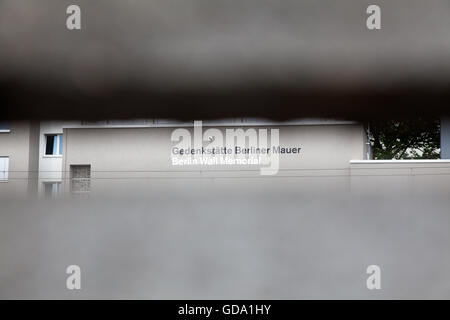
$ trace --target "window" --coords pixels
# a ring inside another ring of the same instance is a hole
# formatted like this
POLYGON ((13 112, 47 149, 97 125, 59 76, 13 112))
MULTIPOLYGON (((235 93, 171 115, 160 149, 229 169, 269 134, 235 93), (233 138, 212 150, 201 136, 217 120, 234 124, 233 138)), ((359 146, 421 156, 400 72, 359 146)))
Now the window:
POLYGON ((0 132, 10 132, 10 123, 6 122, 0 122, 0 132))
POLYGON ((71 193, 89 193, 90 191, 91 165, 70 165, 71 183, 71 193))
POLYGON ((49 134, 45 136, 46 138, 46 142, 45 155, 62 155, 63 143, 62 134, 49 134))
POLYGON ((8 180, 9 162, 9 157, 0 157, 0 182, 7 182, 8 180))
POLYGON ((58 197, 61 193, 61 183, 59 182, 45 182, 44 185, 44 194, 46 199, 54 199, 58 197))

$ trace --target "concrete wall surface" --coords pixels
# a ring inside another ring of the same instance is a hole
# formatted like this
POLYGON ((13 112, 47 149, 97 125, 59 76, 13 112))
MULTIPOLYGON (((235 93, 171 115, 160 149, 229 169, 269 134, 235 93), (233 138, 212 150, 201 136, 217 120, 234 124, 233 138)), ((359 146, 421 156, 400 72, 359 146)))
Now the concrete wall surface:
POLYGON ((411 193, 420 194, 448 194, 450 191, 450 160, 379 160, 365 161, 355 160, 350 162, 350 169, 351 191, 357 193, 366 193, 377 194, 382 193, 395 195, 411 193))

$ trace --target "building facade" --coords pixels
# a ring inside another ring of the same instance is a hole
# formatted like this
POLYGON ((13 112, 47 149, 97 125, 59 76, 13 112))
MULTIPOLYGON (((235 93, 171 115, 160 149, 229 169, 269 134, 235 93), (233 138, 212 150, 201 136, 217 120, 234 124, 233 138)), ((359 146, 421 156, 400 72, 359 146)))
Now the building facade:
POLYGON ((12 122, 4 122, 0 123, 0 197, 26 196, 35 195, 37 192, 37 182, 39 159, 38 155, 39 141, 39 122, 21 121, 14 121, 12 122))
POLYGON ((119 194, 144 195, 150 192, 178 189, 192 190, 197 187, 210 190, 261 189, 279 188, 298 192, 363 190, 368 185, 371 192, 386 189, 380 180, 387 175, 391 176, 389 185, 410 190, 404 186, 413 183, 424 185, 431 184, 430 175, 441 174, 441 187, 445 189, 450 168, 450 162, 445 160, 433 161, 370 161, 366 130, 361 122, 308 119, 278 123, 255 119, 240 118, 215 121, 205 121, 200 124, 201 146, 196 148, 194 139, 198 132, 195 123, 158 119, 87 121, 52 121, 30 122, 24 121, 5 123, 0 126, 0 196, 36 195, 45 198, 56 198, 66 195, 82 197, 105 194, 119 194), (234 134, 239 131, 245 139, 234 136, 231 152, 211 161, 202 157, 211 149, 220 150, 220 146, 226 147, 229 131, 234 134), (277 157, 270 164, 250 161, 251 154, 260 152, 262 138, 269 136, 266 145, 268 153, 277 157), (272 167, 276 160, 276 172, 267 175, 262 172, 264 167, 272 167), (256 140, 256 148, 249 148, 253 134, 256 140), (234 162, 227 162, 229 154, 239 159, 234 162), (196 151, 201 154, 200 160, 194 157, 196 151), (182 137, 177 133, 188 134, 190 138, 182 137), (192 152, 188 158, 181 153, 192 152), (277 141, 272 136, 273 132, 277 132, 277 141))

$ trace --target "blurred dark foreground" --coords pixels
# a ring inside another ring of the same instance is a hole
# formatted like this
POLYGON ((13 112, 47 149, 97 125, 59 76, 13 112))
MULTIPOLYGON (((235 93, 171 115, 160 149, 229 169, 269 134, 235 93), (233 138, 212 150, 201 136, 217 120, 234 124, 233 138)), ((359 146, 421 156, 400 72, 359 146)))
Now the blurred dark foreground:
POLYGON ((81 8, 81 30, 67 30, 66 25, 66 8, 74 2, 66 0, 2 0, 0 4, 0 93, 3 106, 2 119, 76 119, 153 118, 206 119, 229 117, 261 117, 279 120, 303 117, 324 117, 354 119, 437 117, 449 114, 450 90, 450 23, 448 18, 450 6, 448 0, 379 0, 375 3, 381 7, 381 30, 369 30, 366 25, 367 7, 374 3, 368 0, 294 0, 290 1, 256 0, 233 1, 223 0, 135 0, 132 4, 121 0, 79 0, 75 3, 81 8))

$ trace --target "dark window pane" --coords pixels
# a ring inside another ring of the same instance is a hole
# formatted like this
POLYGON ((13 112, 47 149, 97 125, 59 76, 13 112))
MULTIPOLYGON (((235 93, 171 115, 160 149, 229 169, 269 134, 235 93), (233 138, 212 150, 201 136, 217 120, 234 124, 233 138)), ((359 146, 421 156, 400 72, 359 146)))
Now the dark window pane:
POLYGON ((10 131, 10 123, 6 122, 0 122, 0 131, 10 131))
POLYGON ((46 150, 45 154, 48 155, 53 155, 54 149, 54 141, 56 137, 55 135, 47 135, 46 138, 46 150))

